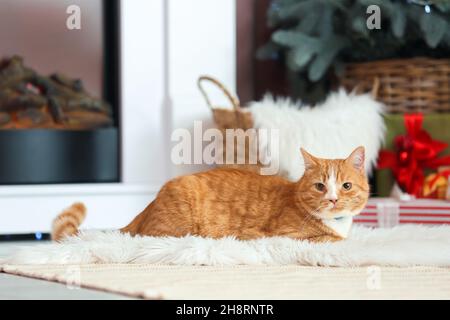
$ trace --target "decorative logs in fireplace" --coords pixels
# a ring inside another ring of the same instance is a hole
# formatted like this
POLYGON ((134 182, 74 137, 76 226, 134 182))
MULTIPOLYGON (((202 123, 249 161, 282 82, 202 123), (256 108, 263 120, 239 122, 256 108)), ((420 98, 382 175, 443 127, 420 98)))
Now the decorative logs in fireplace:
POLYGON ((64 129, 85 130, 110 127, 114 124, 110 105, 104 101, 93 97, 86 92, 81 81, 71 79, 61 74, 56 73, 49 76, 43 76, 23 64, 23 59, 17 55, 0 61, 0 129, 64 129))

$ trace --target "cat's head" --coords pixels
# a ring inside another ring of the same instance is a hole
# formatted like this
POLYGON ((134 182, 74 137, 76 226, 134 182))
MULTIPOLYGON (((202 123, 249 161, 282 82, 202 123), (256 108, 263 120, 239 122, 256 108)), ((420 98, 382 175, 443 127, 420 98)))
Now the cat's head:
POLYGON ((358 147, 345 159, 323 159, 315 157, 303 149, 301 149, 305 165, 305 171, 303 176, 298 183, 298 190, 297 194, 300 205, 308 212, 320 219, 337 219, 343 217, 357 215, 366 205, 369 195, 369 186, 365 172, 364 164, 365 160, 365 152, 364 147, 358 147))

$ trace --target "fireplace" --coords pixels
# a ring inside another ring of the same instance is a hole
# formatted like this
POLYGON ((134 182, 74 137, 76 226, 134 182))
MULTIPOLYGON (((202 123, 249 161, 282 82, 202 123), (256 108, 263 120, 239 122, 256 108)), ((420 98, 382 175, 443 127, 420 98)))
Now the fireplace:
POLYGON ((74 6, 73 1, 25 0, 3 0, 0 4, 0 110, 0 185, 116 182, 120 180, 120 156, 119 141, 120 132, 119 101, 119 5, 117 0, 78 0, 74 6))
MULTIPOLYGON (((26 45, 35 46, 35 54, 27 57, 19 50, 7 52, 8 56, 21 55, 25 65, 48 77, 56 70, 72 79, 81 78, 86 91, 92 96, 101 98, 112 105, 113 126, 94 130, 64 130, 67 135, 99 133, 109 130, 117 132, 118 145, 113 144, 117 151, 117 179, 84 179, 71 183, 73 177, 65 178, 66 183, 51 183, 62 179, 53 179, 46 183, 39 177, 35 183, 23 182, 12 184, 0 184, 0 199, 2 218, 0 225, 0 240, 20 237, 41 239, 49 230, 53 219, 62 209, 77 201, 82 201, 88 209, 86 221, 82 224, 82 229, 117 229, 127 224, 152 201, 163 183, 176 174, 184 174, 179 167, 173 166, 171 162, 170 136, 173 128, 189 128, 196 119, 210 119, 211 114, 194 84, 199 74, 206 73, 213 74, 233 89, 235 81, 235 10, 234 1, 225 0, 192 2, 155 0, 128 1, 106 0, 107 4, 117 2, 105 7, 104 24, 118 26, 118 19, 112 23, 107 20, 117 18, 116 12, 120 11, 120 33, 110 28, 100 33, 94 29, 92 23, 102 24, 97 10, 92 10, 91 5, 101 6, 101 0, 0 0, 0 7, 5 3, 12 3, 18 6, 10 6, 6 13, 0 10, 0 25, 5 20, 25 26, 30 30, 45 31, 42 25, 56 16, 58 27, 46 31, 50 40, 56 36, 55 32, 63 30, 72 42, 83 34, 75 30, 66 30, 67 6, 75 4, 80 6, 82 19, 81 30, 88 30, 106 47, 115 47, 120 36, 120 64, 118 51, 106 52, 103 57, 103 47, 97 46, 102 51, 95 56, 97 63, 70 64, 60 68, 52 68, 57 65, 56 52, 67 57, 75 55, 64 49, 64 39, 49 49, 50 58, 36 51, 41 47, 32 41, 26 45), (24 12, 37 15, 29 20, 22 18, 17 22, 17 15, 24 12), (58 4, 58 8, 50 10, 47 4, 58 4), (49 67, 44 65, 44 61, 51 61, 49 67), (120 73, 121 87, 117 86, 120 73), (106 76, 99 68, 110 74, 106 76), (114 67, 103 68, 103 64, 114 67), (99 80, 101 75, 105 80, 99 80)), ((63 137, 64 133, 57 132, 56 139, 62 139, 61 147, 75 151, 69 137, 63 137)), ((81 143, 81 148, 96 149, 100 146, 106 148, 100 138, 90 140, 91 147, 81 143)), ((44 135, 59 129, 33 129, 35 133, 40 132, 44 135)), ((36 135, 30 145, 37 146, 42 139, 36 135)), ((48 161, 53 161, 50 153, 52 149, 42 153, 48 161)), ((84 58, 89 47, 82 43, 80 47, 84 58)), ((12 34, 7 32, 8 44, 14 43, 12 34)), ((96 168, 105 168, 104 163, 99 161, 96 168)), ((15 130, 14 134, 25 133, 29 130, 15 130)), ((80 164, 93 155, 87 154, 80 164)), ((93 164, 89 169, 97 171, 93 164)), ((71 167, 69 171, 75 171, 77 167, 71 167)), ((114 154, 110 151, 101 154, 114 154)))

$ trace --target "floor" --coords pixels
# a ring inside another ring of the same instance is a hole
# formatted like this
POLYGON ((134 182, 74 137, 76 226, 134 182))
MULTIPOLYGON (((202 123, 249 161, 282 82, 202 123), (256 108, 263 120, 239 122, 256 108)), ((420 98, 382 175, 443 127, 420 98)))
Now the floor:
MULTIPOLYGON (((103 299, 114 300, 128 299, 130 298, 119 295, 107 293, 99 291, 67 287, 66 285, 62 284, 22 277, 0 273, 0 300, 23 299, 58 300, 105 300, 103 299)), ((29 245, 33 245, 37 242, 0 242, 0 258, 7 256, 10 253, 18 246, 29 245)))

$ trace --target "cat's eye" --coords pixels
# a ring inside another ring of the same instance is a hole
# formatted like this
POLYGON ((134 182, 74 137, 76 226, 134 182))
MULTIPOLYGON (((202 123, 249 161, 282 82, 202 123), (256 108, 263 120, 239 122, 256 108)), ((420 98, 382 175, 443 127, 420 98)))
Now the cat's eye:
POLYGON ((349 182, 347 182, 343 184, 343 188, 346 190, 350 190, 352 188, 352 184, 349 182))
POLYGON ((316 183, 315 186, 315 188, 319 191, 323 192, 325 189, 325 185, 322 183, 316 183))

